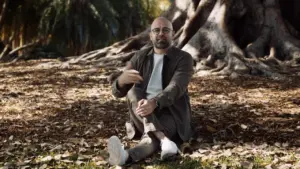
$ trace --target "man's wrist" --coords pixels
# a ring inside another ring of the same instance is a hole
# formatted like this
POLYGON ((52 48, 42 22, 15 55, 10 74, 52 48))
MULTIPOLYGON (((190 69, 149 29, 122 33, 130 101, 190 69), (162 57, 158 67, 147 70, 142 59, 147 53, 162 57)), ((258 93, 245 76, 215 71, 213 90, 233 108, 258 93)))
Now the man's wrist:
POLYGON ((153 98, 150 100, 155 104, 152 104, 156 107, 154 108, 159 108, 159 101, 158 103, 157 99, 153 98))
POLYGON ((117 87, 121 88, 125 85, 121 83, 120 84, 120 80, 118 78, 117 80, 116 84, 117 82, 117 87))

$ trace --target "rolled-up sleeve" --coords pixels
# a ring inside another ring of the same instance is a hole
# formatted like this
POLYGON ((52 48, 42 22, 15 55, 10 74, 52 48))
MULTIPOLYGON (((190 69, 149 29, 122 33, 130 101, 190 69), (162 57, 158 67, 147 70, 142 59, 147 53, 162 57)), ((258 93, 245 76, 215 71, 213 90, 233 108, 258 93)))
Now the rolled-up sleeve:
MULTIPOLYGON (((118 86, 118 77, 112 84, 112 93, 115 97, 120 98, 126 96, 128 91, 132 88, 133 84, 128 84, 123 87, 122 88, 118 86)), ((137 65, 137 60, 138 56, 137 52, 131 59, 128 63, 125 69, 125 70, 128 69, 136 69, 137 65), (130 63, 130 67, 129 65, 130 63)))
POLYGON ((132 84, 130 85, 125 85, 124 87, 120 88, 118 85, 118 80, 115 80, 112 85, 112 93, 115 97, 120 98, 126 96, 126 95, 128 91, 132 86, 132 84))

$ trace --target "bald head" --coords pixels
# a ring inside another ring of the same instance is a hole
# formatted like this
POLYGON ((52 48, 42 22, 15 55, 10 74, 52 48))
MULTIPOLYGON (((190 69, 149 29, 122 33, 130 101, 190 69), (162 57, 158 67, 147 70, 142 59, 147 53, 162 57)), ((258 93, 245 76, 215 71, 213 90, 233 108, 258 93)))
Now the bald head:
POLYGON ((151 26, 151 30, 158 27, 167 27, 171 29, 172 31, 173 29, 173 28, 172 24, 169 20, 164 17, 160 17, 156 18, 152 23, 151 26))
POLYGON ((172 38, 174 34, 172 23, 167 19, 163 17, 157 17, 153 22, 151 26, 150 39, 151 40, 153 45, 154 45, 155 52, 164 52, 172 45, 172 38))

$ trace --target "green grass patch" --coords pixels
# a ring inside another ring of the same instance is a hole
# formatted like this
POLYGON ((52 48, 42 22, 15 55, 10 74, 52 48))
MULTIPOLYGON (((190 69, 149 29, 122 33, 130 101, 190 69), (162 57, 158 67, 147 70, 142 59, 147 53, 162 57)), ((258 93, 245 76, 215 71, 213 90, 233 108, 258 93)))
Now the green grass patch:
POLYGON ((158 164, 154 165, 154 168, 157 169, 202 169, 203 167, 200 161, 199 160, 187 159, 183 159, 179 161, 177 161, 166 163, 158 164))

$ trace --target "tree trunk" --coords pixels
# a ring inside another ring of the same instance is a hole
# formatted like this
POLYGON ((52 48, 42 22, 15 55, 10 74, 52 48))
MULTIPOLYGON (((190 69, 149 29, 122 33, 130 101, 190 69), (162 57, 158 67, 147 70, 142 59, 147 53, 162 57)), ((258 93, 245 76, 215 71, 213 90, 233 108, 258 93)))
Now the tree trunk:
MULTIPOLYGON (((299 67, 300 59, 300 17, 300 9, 294 5, 300 4, 298 0, 292 0, 288 1, 282 0, 174 0, 170 7, 162 16, 166 17, 172 22, 175 31, 174 44, 178 47, 190 53, 196 62, 196 72, 201 72, 208 69, 210 73, 234 74, 238 73, 245 74, 261 74, 273 77, 283 73, 289 73, 299 67)), ((76 63, 81 61, 96 62, 100 65, 104 65, 109 62, 111 64, 123 65, 134 55, 135 51, 151 44, 148 37, 149 29, 139 34, 105 48, 87 53, 73 59, 68 63, 76 63)))
POLYGON ((7 3, 8 5, 9 0, 4 0, 4 2, 3 2, 0 16, 0 31, 2 29, 5 15, 6 13, 7 7, 7 3))
MULTIPOLYGON (((4 0, 2 4, 0 4, 1 5, 2 5, 0 16, 0 32, 3 27, 4 19, 4 18, 6 14, 7 9, 7 5, 9 1, 10 0, 5 0, 5 2, 4 0)), ((4 54, 6 54, 8 52, 9 46, 7 45, 0 39, 0 44, 2 45, 3 43, 4 47, 2 51, 0 51, 0 58, 2 58, 4 54)))
POLYGON ((9 40, 2 51, 0 55, 0 60, 1 62, 5 62, 9 61, 9 59, 8 54, 11 47, 10 45, 14 38, 15 33, 13 31, 12 34, 9 39, 9 40))

